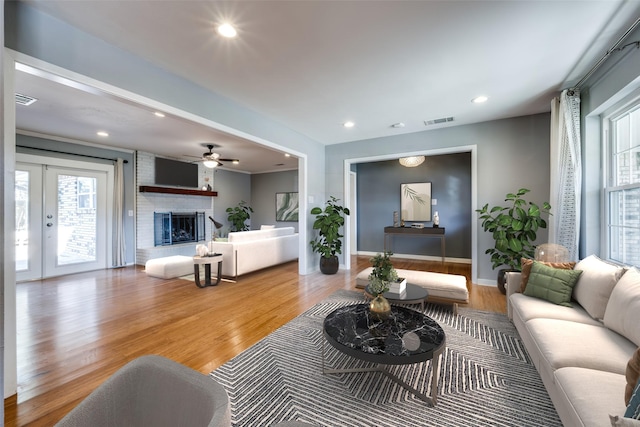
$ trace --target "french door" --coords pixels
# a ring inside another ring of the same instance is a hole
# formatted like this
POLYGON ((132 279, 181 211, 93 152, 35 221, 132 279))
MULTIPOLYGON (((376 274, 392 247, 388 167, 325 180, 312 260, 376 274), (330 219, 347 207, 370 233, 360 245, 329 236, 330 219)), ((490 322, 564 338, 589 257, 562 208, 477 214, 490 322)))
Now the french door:
POLYGON ((16 163, 16 277, 18 281, 44 278, 106 268, 110 244, 107 238, 109 229, 110 207, 107 196, 110 188, 108 184, 108 170, 101 170, 94 165, 81 162, 72 162, 74 167, 69 167, 70 161, 52 161, 60 165, 25 163, 16 163), (93 169, 84 169, 75 166, 91 167, 93 169))

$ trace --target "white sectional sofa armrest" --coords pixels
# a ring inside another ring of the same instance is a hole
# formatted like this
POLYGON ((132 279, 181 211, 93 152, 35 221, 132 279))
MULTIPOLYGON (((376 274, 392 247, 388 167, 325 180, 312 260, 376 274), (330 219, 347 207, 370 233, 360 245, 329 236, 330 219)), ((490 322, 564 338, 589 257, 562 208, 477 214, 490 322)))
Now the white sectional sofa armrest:
POLYGON ((507 310, 509 319, 513 318, 512 312, 512 308, 510 304, 510 296, 516 293, 520 293, 521 281, 521 272, 507 272, 505 276, 506 278, 506 285, 505 283, 506 292, 507 310))

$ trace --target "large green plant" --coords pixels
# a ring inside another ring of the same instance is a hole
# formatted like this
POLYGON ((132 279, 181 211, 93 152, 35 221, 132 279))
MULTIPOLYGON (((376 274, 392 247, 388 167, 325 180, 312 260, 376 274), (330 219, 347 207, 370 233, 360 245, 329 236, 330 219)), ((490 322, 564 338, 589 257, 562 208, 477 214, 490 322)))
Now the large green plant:
POLYGON ((250 218, 250 214, 253 213, 253 210, 250 206, 249 207, 243 199, 236 207, 230 207, 225 210, 228 214, 227 220, 231 223, 231 231, 245 231, 249 230, 249 226, 245 222, 250 218))
POLYGON ((523 196, 528 193, 529 189, 521 188, 515 193, 508 193, 504 201, 510 203, 506 206, 495 206, 491 208, 486 203, 482 209, 477 209, 484 231, 491 232, 495 241, 495 247, 488 249, 484 252, 491 255, 491 261, 494 269, 500 266, 506 266, 514 270, 520 270, 521 257, 534 258, 535 245, 533 243, 536 239, 538 229, 547 227, 546 221, 542 218, 542 214, 550 214, 551 205, 547 202, 543 203, 542 209, 534 203, 525 200, 523 196))
POLYGON ((340 228, 344 225, 345 219, 345 215, 349 215, 349 209, 338 204, 339 200, 332 196, 327 202, 324 210, 319 207, 315 207, 311 209, 311 214, 316 216, 313 226, 313 230, 318 230, 318 235, 310 243, 314 252, 318 253, 326 259, 341 253, 342 242, 341 238, 344 237, 340 232, 340 228))

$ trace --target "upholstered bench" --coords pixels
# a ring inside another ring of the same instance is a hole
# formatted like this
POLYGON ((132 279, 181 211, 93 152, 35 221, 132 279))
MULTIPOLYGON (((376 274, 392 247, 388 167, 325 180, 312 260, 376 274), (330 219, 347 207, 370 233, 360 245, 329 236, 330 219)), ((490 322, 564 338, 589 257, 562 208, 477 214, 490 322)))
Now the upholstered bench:
MULTIPOLYGON (((465 276, 422 271, 397 269, 398 276, 407 279, 407 283, 418 285, 426 289, 429 294, 428 301, 438 303, 453 304, 453 312, 457 315, 457 308, 459 303, 469 303, 469 295, 467 287, 467 281, 465 276)), ((372 266, 358 273, 356 280, 356 288, 365 288, 369 282, 368 277, 372 271, 372 266)))
POLYGON ((147 275, 160 278, 168 279, 188 275, 194 273, 194 262, 192 257, 180 255, 151 259, 146 262, 145 267, 145 271, 147 275))

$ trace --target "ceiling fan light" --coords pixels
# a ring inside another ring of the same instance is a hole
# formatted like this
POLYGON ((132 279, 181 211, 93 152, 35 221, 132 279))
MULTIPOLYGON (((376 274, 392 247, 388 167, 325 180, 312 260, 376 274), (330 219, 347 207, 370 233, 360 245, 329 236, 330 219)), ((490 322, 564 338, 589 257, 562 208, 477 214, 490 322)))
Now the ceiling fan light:
POLYGON ((408 167, 414 167, 418 166, 424 162, 425 160, 425 156, 410 156, 408 157, 404 157, 399 159, 399 163, 403 166, 408 167))
POLYGON ((204 166, 208 168, 214 168, 218 166, 219 164, 217 161, 213 160, 204 160, 203 163, 204 166))

